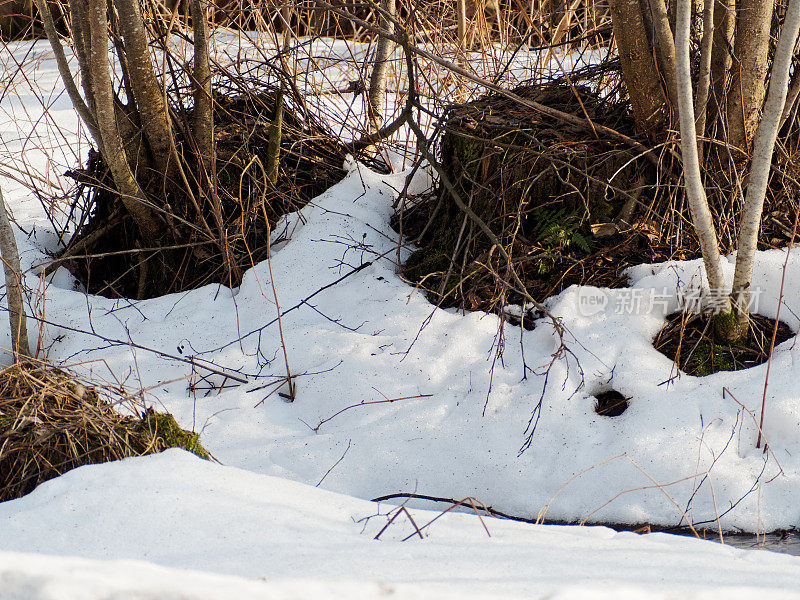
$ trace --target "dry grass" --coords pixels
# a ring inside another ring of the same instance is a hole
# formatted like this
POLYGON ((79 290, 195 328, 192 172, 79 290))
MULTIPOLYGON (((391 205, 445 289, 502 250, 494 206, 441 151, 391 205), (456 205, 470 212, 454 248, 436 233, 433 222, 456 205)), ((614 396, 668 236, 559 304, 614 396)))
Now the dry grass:
POLYGON ((171 416, 147 410, 138 418, 120 414, 105 397, 119 397, 119 390, 86 386, 70 373, 43 363, 35 364, 18 363, 0 371, 0 501, 17 498, 29 493, 41 483, 82 465, 93 464, 160 452, 170 447, 181 447, 207 459, 211 457, 199 443, 197 434, 181 430, 171 416))

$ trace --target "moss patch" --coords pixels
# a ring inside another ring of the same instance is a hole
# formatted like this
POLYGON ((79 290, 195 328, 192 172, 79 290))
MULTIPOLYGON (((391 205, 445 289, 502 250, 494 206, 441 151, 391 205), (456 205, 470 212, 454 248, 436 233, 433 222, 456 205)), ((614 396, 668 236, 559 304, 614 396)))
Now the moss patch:
MULTIPOLYGON (((751 315, 750 328, 742 342, 735 344, 722 343, 715 334, 716 319, 706 314, 696 314, 676 313, 667 317, 667 323, 655 339, 654 347, 672 360, 686 373, 697 376, 704 376, 723 371, 737 371, 767 362, 775 320, 758 315, 751 315)), ((793 336, 794 332, 784 322, 779 322, 775 343, 779 344, 793 336)))
POLYGON ((154 412, 152 409, 148 409, 143 418, 136 424, 142 437, 152 439, 155 444, 166 448, 173 447, 182 448, 206 460, 211 460, 211 455, 200 443, 198 434, 181 428, 171 414, 154 412))

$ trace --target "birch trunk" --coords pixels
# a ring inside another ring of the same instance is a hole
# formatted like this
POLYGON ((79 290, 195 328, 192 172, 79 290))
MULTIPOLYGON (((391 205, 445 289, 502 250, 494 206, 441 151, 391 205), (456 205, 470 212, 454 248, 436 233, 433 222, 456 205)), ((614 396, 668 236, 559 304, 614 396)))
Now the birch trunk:
POLYGON ((148 47, 147 36, 138 0, 115 0, 114 4, 119 15, 119 28, 123 39, 127 65, 143 132, 152 156, 152 165, 159 173, 166 174, 175 168, 171 160, 173 144, 171 127, 161 87, 157 81, 148 47))
MULTIPOLYGON (((692 90, 690 55, 690 27, 692 0, 679 0, 677 5, 675 45, 676 50, 678 108, 679 113, 681 148, 687 199, 689 204, 694 228, 699 240, 712 300, 727 299, 723 294, 724 280, 720 264, 720 257, 717 237, 702 181, 697 150, 697 139, 692 90)), ((728 314, 731 310, 729 300, 726 307, 720 308, 728 314)))
MULTIPOLYGON (((46 35, 54 54, 59 74, 64 84, 69 97, 73 105, 97 146, 102 151, 102 141, 96 121, 93 108, 88 105, 81 96, 73 78, 57 31, 47 4, 46 0, 36 0, 36 4, 42 18, 46 35)), ((76 38, 75 43, 81 71, 85 73, 82 67, 85 62, 81 63, 81 49, 76 38)), ((75 4, 74 0, 71 4, 75 4)))
POLYGON ((191 10, 194 38, 193 42, 194 54, 193 62, 194 110, 194 135, 198 150, 198 154, 204 168, 210 170, 214 163, 212 87, 208 46, 208 30, 201 0, 191 0, 191 10))
MULTIPOLYGON (((711 79, 714 32, 715 0, 705 0, 703 15, 703 29, 701 43, 700 64, 698 78, 698 88, 695 103, 696 129, 699 136, 705 136, 709 94, 711 79)), ((701 163, 703 158, 702 141, 698 138, 698 149, 699 159, 701 163)))
POLYGON ((753 269, 753 262, 775 144, 787 95, 791 62, 800 27, 800 0, 790 0, 774 58, 768 94, 762 117, 756 132, 749 183, 747 187, 742 213, 732 293, 737 318, 735 335, 746 335, 749 323, 750 293, 753 269))
POLYGON ((672 107, 677 106, 676 61, 674 38, 670 23, 665 0, 650 0, 650 6, 652 14, 652 24, 655 42, 659 58, 659 63, 665 80, 669 102, 672 107))
MULTIPOLYGON (((386 90, 386 84, 389 67, 389 58, 394 44, 387 38, 381 35, 378 40, 372 73, 370 79, 370 86, 368 96, 368 109, 371 133, 378 132, 383 122, 382 114, 384 109, 386 90)), ((390 34, 394 33, 395 0, 380 0, 380 27, 390 34)))
POLYGON ((660 130, 666 121, 668 113, 653 55, 648 34, 639 0, 611 0, 612 25, 620 59, 623 76, 631 103, 637 127, 642 131, 650 133, 660 130))
POLYGON ((731 64, 731 55, 729 49, 733 46, 735 26, 735 0, 708 0, 717 3, 714 12, 714 30, 711 57, 710 105, 706 123, 709 129, 721 118, 725 116, 725 99, 731 64))

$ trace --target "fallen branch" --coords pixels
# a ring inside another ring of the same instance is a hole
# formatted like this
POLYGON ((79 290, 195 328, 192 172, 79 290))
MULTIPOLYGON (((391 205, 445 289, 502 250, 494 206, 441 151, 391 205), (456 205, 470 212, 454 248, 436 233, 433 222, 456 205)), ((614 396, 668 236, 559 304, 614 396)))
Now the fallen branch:
POLYGON ((329 417, 320 421, 316 427, 310 428, 317 433, 322 425, 330 421, 339 415, 350 409, 363 406, 387 403, 392 403, 403 400, 425 398, 432 397, 432 394, 418 394, 420 395, 409 396, 382 400, 362 402, 348 406, 338 411, 329 417))

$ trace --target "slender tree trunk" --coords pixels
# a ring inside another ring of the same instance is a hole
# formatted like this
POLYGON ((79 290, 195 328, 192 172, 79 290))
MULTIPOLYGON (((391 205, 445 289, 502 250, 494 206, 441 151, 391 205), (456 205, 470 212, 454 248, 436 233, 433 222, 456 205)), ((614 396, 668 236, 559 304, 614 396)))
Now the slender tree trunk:
POLYGON ((766 91, 766 80, 769 67, 769 48, 771 23, 775 0, 739 0, 737 13, 734 52, 735 62, 732 66, 732 78, 727 98, 728 143, 748 153, 757 126, 766 91))
POLYGON ((708 128, 717 123, 720 118, 725 119, 725 102, 728 79, 730 71, 734 37, 736 0, 707 0, 716 4, 714 11, 713 41, 711 55, 710 107, 706 122, 708 128))
POLYGON ((459 45, 458 54, 458 58, 462 67, 465 62, 465 56, 467 49, 467 29, 466 0, 457 0, 457 32, 459 45))
POLYGON ((119 15, 119 27, 123 39, 130 80, 141 122, 142 129, 152 155, 152 165, 158 172, 166 174, 172 171, 175 165, 171 159, 174 145, 171 126, 162 90, 156 78, 148 47, 147 36, 138 0, 115 0, 114 4, 119 15))
POLYGON ((22 289, 22 274, 17 246, 1 190, 0 191, 0 250, 3 262, 7 295, 12 346, 15 363, 30 357, 30 349, 28 337, 26 316, 24 308, 24 295, 22 289))
POLYGON ((800 95, 800 74, 796 66, 781 118, 779 129, 780 130, 789 118, 794 108, 798 98, 800 95))
MULTIPOLYGON (((384 109, 386 90, 386 84, 389 67, 389 59, 394 44, 388 38, 380 36, 378 40, 368 95, 368 110, 371 132, 377 132, 381 127, 383 120, 382 114, 384 109)), ((395 0, 381 0, 380 5, 381 11, 380 24, 381 28, 390 33, 394 33, 395 0)))
MULTIPOLYGON (((60 76, 64 84, 69 97, 75 109, 86 126, 95 143, 102 154, 102 141, 97 124, 94 112, 94 107, 86 104, 80 94, 73 78, 57 31, 47 4, 46 0, 36 0, 37 7, 43 20, 46 35, 53 51, 60 76)), ((84 70, 86 64, 85 51, 82 38, 79 45, 76 32, 75 47, 82 73, 88 73, 88 68, 84 70)), ((84 76, 84 88, 86 92, 86 77, 84 76)), ((75 21, 73 17, 73 29, 75 29, 75 21)), ((74 1, 70 5, 79 4, 74 1)), ((87 98, 92 97, 87 94, 87 98)))
POLYGON ((669 19, 667 8, 664 0, 649 0, 652 16, 652 25, 656 47, 659 59, 659 63, 666 85, 668 98, 672 107, 677 106, 676 61, 674 38, 669 19))
MULTIPOLYGON (((715 0, 705 0, 703 15, 703 29, 701 41, 701 49, 697 91, 695 102, 696 129, 700 137, 705 135, 708 103, 711 80, 713 43, 714 37, 714 30, 715 0)), ((702 141, 698 138, 698 152, 701 164, 703 155, 702 148, 702 141)))
POLYGON ((113 91, 110 77, 108 48, 106 3, 102 0, 90 0, 88 7, 89 50, 88 54, 89 70, 94 88, 97 124, 102 141, 103 157, 110 170, 123 204, 136 223, 145 239, 155 244, 158 236, 158 225, 144 193, 136 181, 128 163, 117 127, 113 91))
POLYGON ((611 0, 612 24, 622 68, 623 76, 630 99, 637 127, 644 132, 653 133, 661 129, 666 121, 668 113, 653 55, 639 0, 611 0))
POLYGON ((191 8, 194 40, 193 44, 194 52, 193 66, 194 88, 194 135, 198 149, 198 153, 206 169, 211 169, 214 163, 212 87, 208 46, 208 30, 201 0, 191 0, 191 8))
MULTIPOLYGON (((712 300, 727 299, 723 294, 724 280, 720 263, 718 240, 701 177, 697 147, 697 140, 693 101, 690 58, 690 27, 692 0, 678 0, 676 20, 676 52, 678 107, 680 124, 680 137, 687 199, 690 207, 694 228, 699 240, 712 300)), ((729 301, 726 312, 730 312, 729 301)))
POLYGON ((742 212, 732 293, 737 315, 735 331, 731 333, 739 339, 747 334, 749 322, 749 310, 753 263, 775 145, 786 100, 791 62, 800 27, 800 0, 790 0, 773 63, 768 95, 761 120, 756 131, 750 175, 742 212))

